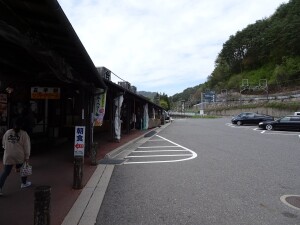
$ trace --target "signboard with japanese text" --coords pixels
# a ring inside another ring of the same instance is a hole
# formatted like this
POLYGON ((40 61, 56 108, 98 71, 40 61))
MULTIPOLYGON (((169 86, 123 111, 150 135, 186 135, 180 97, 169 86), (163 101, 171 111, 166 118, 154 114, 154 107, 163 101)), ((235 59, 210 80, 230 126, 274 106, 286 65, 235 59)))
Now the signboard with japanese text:
POLYGON ((84 156, 85 139, 85 126, 76 126, 75 128, 75 132, 74 149, 74 156, 84 156))
POLYGON ((96 95, 94 98, 95 105, 94 106, 94 120, 93 122, 94 126, 101 126, 103 123, 103 119, 105 114, 106 96, 106 92, 102 93, 104 94, 96 95))
POLYGON ((54 87, 31 87, 31 99, 60 99, 60 88, 54 87))

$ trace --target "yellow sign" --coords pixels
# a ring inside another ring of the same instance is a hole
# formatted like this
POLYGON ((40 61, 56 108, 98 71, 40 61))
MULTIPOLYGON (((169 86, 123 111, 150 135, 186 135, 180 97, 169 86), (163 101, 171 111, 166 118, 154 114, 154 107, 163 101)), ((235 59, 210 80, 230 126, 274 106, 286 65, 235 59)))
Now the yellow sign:
POLYGON ((32 87, 31 90, 31 99, 60 99, 60 88, 54 87, 32 87))

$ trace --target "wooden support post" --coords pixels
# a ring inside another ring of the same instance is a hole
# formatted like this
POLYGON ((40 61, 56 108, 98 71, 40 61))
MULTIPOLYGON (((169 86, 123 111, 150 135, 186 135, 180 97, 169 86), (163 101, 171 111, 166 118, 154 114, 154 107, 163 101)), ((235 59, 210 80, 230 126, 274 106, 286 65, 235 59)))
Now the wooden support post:
POLYGON ((75 156, 74 159, 74 171, 73 184, 73 188, 76 189, 81 189, 82 187, 83 171, 83 164, 84 160, 82 156, 75 156))
POLYGON ((92 145, 90 157, 91 157, 91 165, 98 165, 97 160, 98 142, 97 144, 97 142, 93 142, 92 145))
POLYGON ((51 191, 51 187, 49 186, 40 186, 35 189, 35 195, 34 193, 35 198, 34 203, 34 225, 50 225, 50 209, 51 191))

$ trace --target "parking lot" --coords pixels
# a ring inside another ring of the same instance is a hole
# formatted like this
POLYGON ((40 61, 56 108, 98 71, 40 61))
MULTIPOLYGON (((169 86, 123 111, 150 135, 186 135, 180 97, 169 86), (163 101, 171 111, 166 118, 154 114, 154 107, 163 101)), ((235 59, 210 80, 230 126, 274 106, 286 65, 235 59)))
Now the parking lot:
POLYGON ((184 161, 193 159, 197 157, 197 154, 193 151, 172 141, 165 138, 161 136, 156 134, 140 146, 139 146, 127 156, 125 157, 126 161, 124 164, 132 164, 155 163, 164 163, 184 161))
POLYGON ((115 167, 104 201, 97 219, 103 224, 112 224, 122 221, 134 220, 141 224, 220 224, 224 225, 241 224, 263 224, 267 225, 280 224, 300 224, 300 209, 290 204, 299 199, 300 190, 299 175, 300 165, 299 138, 300 132, 272 131, 259 130, 257 126, 240 126, 232 125, 229 117, 213 119, 176 119, 166 128, 150 137, 146 137, 140 140, 135 145, 124 149, 128 154, 124 155, 125 162, 115 167))
POLYGON ((279 131, 281 130, 272 131, 264 130, 257 127, 259 126, 253 125, 248 125, 238 126, 234 124, 230 123, 226 123, 226 125, 234 129, 243 129, 252 130, 256 132, 260 132, 261 134, 268 135, 274 135, 291 136, 298 136, 296 137, 300 138, 300 131, 279 131))

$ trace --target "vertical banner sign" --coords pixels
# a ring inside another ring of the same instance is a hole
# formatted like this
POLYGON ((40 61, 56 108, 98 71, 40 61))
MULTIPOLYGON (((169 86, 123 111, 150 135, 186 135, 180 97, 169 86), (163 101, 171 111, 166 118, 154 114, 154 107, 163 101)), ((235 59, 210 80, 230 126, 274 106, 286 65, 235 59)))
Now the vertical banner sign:
POLYGON ((75 132, 74 149, 74 156, 82 156, 83 158, 84 154, 85 137, 85 126, 76 126, 75 128, 75 132))
POLYGON ((105 114, 106 96, 106 90, 103 94, 97 95, 94 98, 94 113, 93 111, 94 117, 94 126, 101 126, 103 123, 103 119, 105 114))

